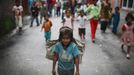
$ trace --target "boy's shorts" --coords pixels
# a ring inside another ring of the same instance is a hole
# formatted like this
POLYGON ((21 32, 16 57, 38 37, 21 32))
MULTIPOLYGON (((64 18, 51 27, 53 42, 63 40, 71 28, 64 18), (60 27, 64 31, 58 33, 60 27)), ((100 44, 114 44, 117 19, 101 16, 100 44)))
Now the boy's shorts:
POLYGON ((84 34, 85 36, 86 31, 85 33, 85 28, 79 28, 78 30, 80 35, 84 34))
POLYGON ((46 39, 46 40, 50 40, 51 36, 51 31, 47 32, 46 33, 45 31, 44 36, 46 39))
POLYGON ((65 70, 58 68, 58 75, 74 75, 74 69, 69 70, 65 70))

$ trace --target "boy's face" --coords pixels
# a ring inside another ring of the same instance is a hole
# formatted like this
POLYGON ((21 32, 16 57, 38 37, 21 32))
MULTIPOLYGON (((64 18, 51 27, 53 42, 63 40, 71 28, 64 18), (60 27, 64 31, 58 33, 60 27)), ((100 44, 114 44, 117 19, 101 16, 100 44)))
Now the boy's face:
POLYGON ((97 0, 94 0, 93 3, 94 4, 98 3, 97 2, 97 0))
POLYGON ((66 14, 68 16, 70 16, 70 12, 68 10, 66 14))
POLYGON ((80 11, 80 16, 84 17, 83 16, 85 15, 81 12, 80 11))
POLYGON ((47 16, 43 19, 48 20, 48 16, 47 16))
POLYGON ((68 35, 64 35, 61 40, 64 46, 66 46, 70 43, 71 39, 68 35))

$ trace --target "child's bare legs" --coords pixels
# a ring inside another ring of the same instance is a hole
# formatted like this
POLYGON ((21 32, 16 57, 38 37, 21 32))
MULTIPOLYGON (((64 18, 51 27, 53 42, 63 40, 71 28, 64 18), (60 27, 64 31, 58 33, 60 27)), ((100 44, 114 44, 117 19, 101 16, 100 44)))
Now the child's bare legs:
POLYGON ((83 41, 85 39, 85 35, 82 33, 81 35, 80 33, 80 37, 83 41))
POLYGON ((82 30, 80 28, 78 29, 79 33, 80 39, 82 39, 82 30))
POLYGON ((130 54, 131 46, 129 46, 131 45, 127 46, 127 53, 126 58, 129 59, 130 59, 130 54))
POLYGON ((82 38, 82 34, 79 34, 80 38, 81 40, 82 38))
POLYGON ((85 29, 79 29, 79 35, 82 40, 86 39, 85 38, 85 29))
POLYGON ((123 53, 125 53, 124 46, 124 44, 122 44, 121 47, 123 53))
POLYGON ((85 39, 85 35, 83 33, 82 35, 82 39, 84 40, 85 39))
POLYGON ((123 53, 126 53, 126 58, 129 59, 130 59, 130 55, 131 47, 129 44, 127 47, 127 52, 125 52, 124 48, 124 44, 122 44, 121 47, 123 53))

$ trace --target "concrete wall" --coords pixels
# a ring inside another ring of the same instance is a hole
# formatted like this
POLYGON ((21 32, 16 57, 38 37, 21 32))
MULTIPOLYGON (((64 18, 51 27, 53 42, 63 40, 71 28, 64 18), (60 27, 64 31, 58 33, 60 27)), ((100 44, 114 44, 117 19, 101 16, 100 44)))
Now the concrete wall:
POLYGON ((14 2, 13 0, 0 0, 0 37, 10 32, 10 30, 11 32, 14 27, 15 29, 15 23, 13 17, 12 6, 13 8, 14 2))

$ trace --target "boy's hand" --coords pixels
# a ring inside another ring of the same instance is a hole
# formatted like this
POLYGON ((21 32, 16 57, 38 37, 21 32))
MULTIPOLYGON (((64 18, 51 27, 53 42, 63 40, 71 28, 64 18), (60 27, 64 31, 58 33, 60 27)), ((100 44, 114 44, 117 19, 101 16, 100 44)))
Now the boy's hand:
POLYGON ((52 75, 56 75, 56 71, 54 70, 52 70, 52 75))
POLYGON ((41 27, 41 33, 43 29, 41 27))
POLYGON ((78 72, 76 72, 75 75, 80 75, 80 73, 78 72))

